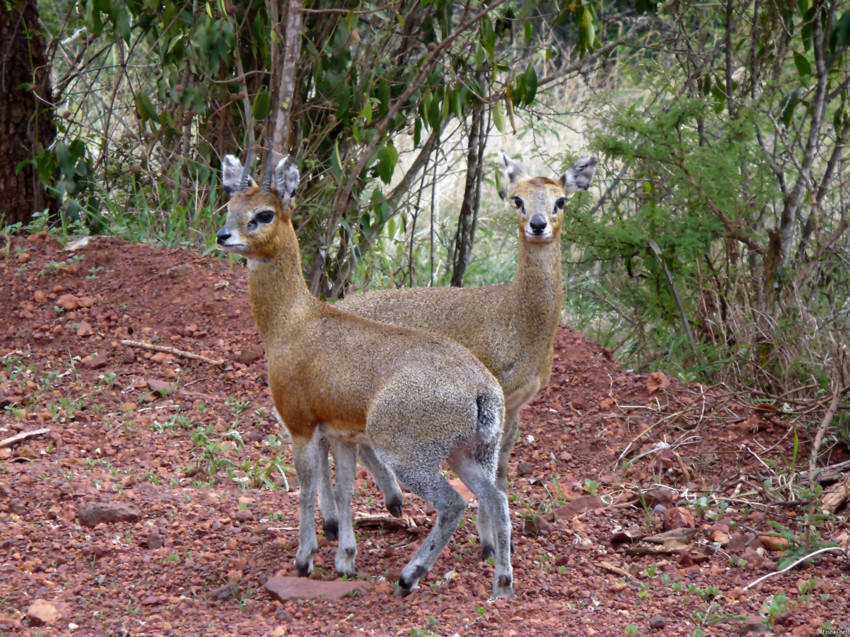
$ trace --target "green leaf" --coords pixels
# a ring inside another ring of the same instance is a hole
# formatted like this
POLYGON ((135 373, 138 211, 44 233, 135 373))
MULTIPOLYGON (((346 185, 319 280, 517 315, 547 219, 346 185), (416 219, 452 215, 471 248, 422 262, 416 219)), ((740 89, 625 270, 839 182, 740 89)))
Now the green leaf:
POLYGON ((846 113, 843 105, 837 109, 833 116, 833 123, 836 133, 840 132, 846 119, 846 113))
POLYGON ((433 95, 427 110, 427 120, 432 129, 436 129, 440 127, 441 119, 441 100, 437 95, 433 95))
POLYGON ((388 82, 382 78, 379 83, 377 91, 377 95, 380 105, 379 113, 382 116, 388 112, 390 99, 390 88, 388 82))
POLYGON ((830 47, 832 51, 834 51, 843 47, 850 41, 850 10, 846 10, 842 15, 840 19, 835 23, 830 39, 830 47))
POLYGON ((786 127, 786 128, 790 126, 794 109, 800 101, 799 97, 800 93, 800 88, 796 89, 783 100, 781 107, 781 120, 786 127))
POLYGON ((157 123, 160 123, 160 119, 155 108, 150 99, 145 93, 140 92, 136 96, 134 100, 135 105, 141 121, 152 120, 157 123))
POLYGON ((110 10, 110 15, 116 31, 125 42, 129 42, 130 34, 130 15, 124 0, 113 0, 110 10))
POLYGON ((268 117, 270 110, 270 95, 264 86, 256 95, 252 107, 252 114, 255 121, 260 121, 264 120, 268 117))
POLYGON ((331 156, 331 167, 334 174, 338 179, 342 174, 343 170, 339 151, 338 140, 335 140, 333 150, 331 156))
POLYGON ((530 21, 526 20, 523 25, 524 29, 524 35, 526 44, 531 44, 533 36, 533 26, 530 21))
POLYGON ((373 114, 371 100, 367 99, 364 105, 359 114, 359 117, 363 119, 366 125, 370 124, 372 120, 373 114))
POLYGON ((85 10, 84 23, 89 33, 93 35, 100 35, 103 29, 103 25, 99 9, 94 5, 96 4, 93 0, 89 0, 86 4, 85 10))
POLYGON ((504 110, 501 101, 497 101, 493 106, 492 111, 493 122, 497 130, 501 133, 505 133, 506 128, 506 124, 504 110))
POLYGON ((396 165, 398 161, 398 152, 392 143, 388 141, 386 145, 377 151, 378 164, 377 165, 377 172, 382 181, 386 184, 390 183, 396 165))
POLYGON ((537 76, 533 67, 530 63, 524 74, 524 89, 523 104, 529 105, 533 102, 537 92, 538 84, 537 76))
POLYGON ((422 119, 417 117, 414 123, 414 128, 413 139, 414 147, 418 147, 421 140, 422 124, 422 119))
POLYGON ((463 116, 463 105, 465 98, 465 94, 466 92, 464 87, 457 87, 452 93, 452 104, 454 113, 459 120, 461 120, 463 116))
POLYGON ((525 92, 524 86, 525 78, 524 73, 521 73, 516 76, 514 85, 513 86, 509 84, 506 88, 506 93, 510 98, 513 106, 517 106, 522 103, 525 92))
POLYGON ((480 26, 481 34, 481 43, 491 60, 495 59, 494 49, 495 45, 495 33, 492 24, 489 19, 486 17, 481 20, 480 26))
POLYGON ((806 56, 796 52, 794 52, 794 62, 797 69, 798 75, 802 78, 810 76, 812 72, 812 68, 810 63, 806 56))

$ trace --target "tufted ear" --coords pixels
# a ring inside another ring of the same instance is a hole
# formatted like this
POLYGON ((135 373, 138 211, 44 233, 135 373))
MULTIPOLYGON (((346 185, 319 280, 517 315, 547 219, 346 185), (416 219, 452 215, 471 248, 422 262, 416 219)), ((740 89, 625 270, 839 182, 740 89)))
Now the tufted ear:
POLYGON ((250 186, 255 186, 256 184, 249 174, 251 161, 254 155, 249 151, 245 167, 234 155, 226 154, 222 162, 222 185, 227 193, 231 195, 246 189, 250 186))
POLYGON ((226 192, 231 195, 240 190, 243 168, 239 160, 234 155, 226 154, 222 162, 222 184, 226 192))
POLYGON ((285 211, 291 203, 300 181, 300 175, 295 161, 288 155, 280 160, 274 171, 274 187, 281 202, 282 207, 285 211))
POLYGON ((596 166, 596 160, 592 157, 585 157, 580 159, 568 170, 561 176, 560 182, 567 194, 572 194, 580 190, 586 190, 589 186, 592 180, 596 166))
POLYGON ((511 183, 516 183, 517 180, 525 176, 525 171, 522 166, 511 158, 504 152, 500 151, 500 157, 504 164, 504 173, 511 183))

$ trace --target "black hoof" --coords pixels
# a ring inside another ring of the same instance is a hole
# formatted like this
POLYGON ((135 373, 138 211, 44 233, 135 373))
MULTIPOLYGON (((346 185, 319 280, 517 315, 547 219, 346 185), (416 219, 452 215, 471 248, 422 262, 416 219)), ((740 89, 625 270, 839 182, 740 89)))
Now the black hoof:
POLYGON ((386 502, 385 505, 390 514, 394 517, 399 518, 403 518, 402 500, 393 499, 386 502))
POLYGON ((296 561, 295 565, 297 573, 299 577, 307 577, 310 575, 312 568, 309 562, 305 564, 300 564, 296 561))
POLYGON ((337 521, 330 521, 323 524, 324 535, 328 541, 336 541, 338 538, 338 532, 339 526, 337 521))
POLYGON ((490 559, 495 557, 495 551, 492 545, 486 544, 488 545, 482 545, 481 550, 481 560, 486 561, 490 559))

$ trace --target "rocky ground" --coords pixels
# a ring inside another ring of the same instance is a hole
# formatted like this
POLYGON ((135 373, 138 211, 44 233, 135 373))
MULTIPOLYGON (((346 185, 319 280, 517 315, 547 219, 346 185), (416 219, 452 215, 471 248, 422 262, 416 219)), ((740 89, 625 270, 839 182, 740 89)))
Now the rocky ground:
MULTIPOLYGON (((402 522, 389 517, 365 470, 360 472, 355 492, 360 576, 354 582, 335 579, 332 544, 321 538, 314 575, 293 582, 298 490, 286 437, 271 415, 262 349, 249 311, 244 267, 178 249, 166 250, 99 237, 70 252, 49 236, 0 238, 0 635, 523 635, 816 635, 827 629, 850 633, 846 507, 808 527, 801 522, 810 509, 803 502, 810 433, 801 429, 795 450, 794 415, 769 402, 758 405, 728 388, 678 384, 660 371, 646 377, 621 369, 606 351, 567 327, 559 329, 552 381, 524 411, 512 465, 511 507, 515 540, 515 600, 489 600, 493 567, 478 560, 473 500, 455 538, 419 589, 404 599, 392 596, 392 582, 431 526, 433 514, 423 502, 408 496, 402 522), (775 574, 788 561, 832 542, 843 545, 785 573, 775 574)), ((848 460, 847 449, 836 444, 823 459, 829 466, 848 460)), ((825 487, 839 494, 841 481, 825 487)))

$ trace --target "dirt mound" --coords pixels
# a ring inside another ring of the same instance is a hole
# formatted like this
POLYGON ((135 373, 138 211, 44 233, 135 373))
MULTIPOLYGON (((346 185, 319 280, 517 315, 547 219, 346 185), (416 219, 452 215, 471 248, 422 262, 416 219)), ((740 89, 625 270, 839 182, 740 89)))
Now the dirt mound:
MULTIPOLYGON (((660 372, 645 377, 622 370, 607 351, 566 327, 559 330, 552 381, 524 411, 510 475, 516 599, 488 601, 492 566, 478 562, 473 502, 459 531, 419 590, 404 600, 391 596, 391 583, 430 527, 432 514, 424 503, 409 495, 404 522, 389 518, 368 475, 361 469, 355 491, 361 585, 335 600, 320 583, 333 580, 333 546, 322 538, 311 585, 291 597, 317 596, 312 601, 272 595, 264 586, 274 577, 290 577, 297 538, 297 488, 286 438, 271 415, 262 347, 251 319, 244 267, 179 249, 166 250, 99 237, 69 252, 48 236, 11 237, 0 257, 0 407, 0 634, 251 635, 428 635, 512 635, 735 634, 748 631, 811 636, 821 627, 848 629, 847 559, 837 552, 822 553, 815 562, 746 587, 776 569, 776 561, 804 552, 795 461, 808 457, 803 444, 795 452, 793 428, 774 407, 753 408, 724 387, 683 386, 660 372)), ((823 521, 808 538, 814 548, 824 539, 847 540, 846 526, 823 521)))

